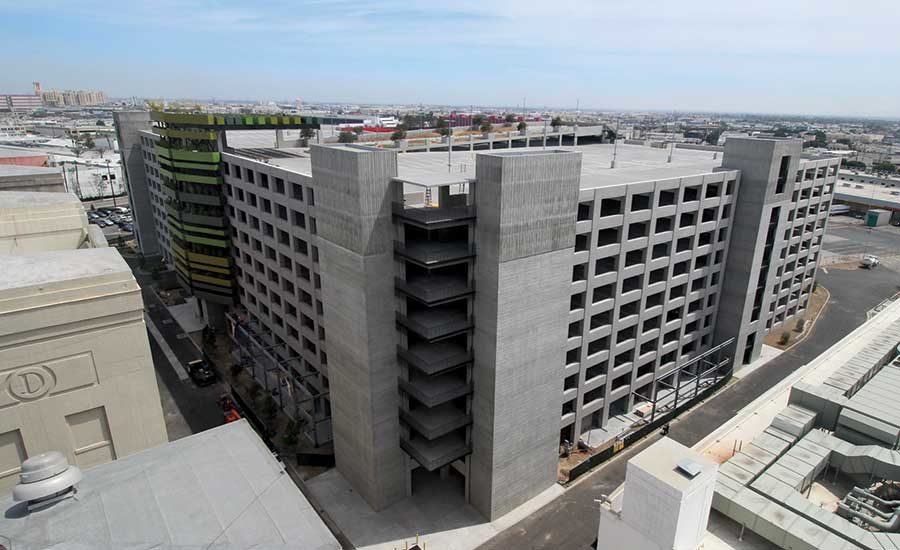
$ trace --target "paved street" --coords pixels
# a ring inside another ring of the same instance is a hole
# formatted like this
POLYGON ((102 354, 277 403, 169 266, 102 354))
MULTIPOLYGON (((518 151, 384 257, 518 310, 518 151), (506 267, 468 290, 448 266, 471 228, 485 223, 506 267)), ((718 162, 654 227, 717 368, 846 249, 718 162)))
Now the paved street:
MULTIPOLYGON (((866 312, 883 300, 900 291, 900 261, 875 270, 826 268, 820 269, 818 281, 831 292, 831 299, 821 317, 808 337, 796 346, 720 392, 700 406, 672 423, 669 436, 688 446, 695 444, 767 390, 849 333, 866 320, 866 312)), ((603 494, 608 494, 623 482, 627 460, 659 438, 659 434, 654 434, 578 481, 562 496, 482 546, 483 550, 497 550, 510 548, 555 549, 562 548, 587 549, 596 538, 599 518, 596 500, 603 494)), ((870 232, 860 227, 834 227, 834 234, 845 239, 835 253, 845 254, 858 253, 866 245, 865 236, 872 239, 868 246, 879 246, 878 254, 885 256, 900 254, 900 228, 878 228, 870 232)), ((826 242, 825 249, 833 245, 826 242)))
MULTIPOLYGON (((183 379, 183 375, 167 356, 148 328, 148 333, 168 434, 170 441, 220 425, 223 419, 222 413, 215 401, 226 389, 220 381, 204 388, 197 387, 190 379, 183 379)), ((146 312, 183 369, 191 360, 201 358, 201 352, 183 332, 167 310, 151 290, 151 281, 150 276, 135 271, 135 276, 141 286, 146 312)))

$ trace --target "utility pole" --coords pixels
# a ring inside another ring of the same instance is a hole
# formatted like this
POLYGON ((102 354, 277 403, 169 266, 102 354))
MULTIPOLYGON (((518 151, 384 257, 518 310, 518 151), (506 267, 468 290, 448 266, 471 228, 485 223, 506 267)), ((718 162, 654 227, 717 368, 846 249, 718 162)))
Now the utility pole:
POLYGON ((578 146, 578 126, 580 115, 580 98, 576 98, 576 113, 574 129, 573 140, 573 146, 576 147, 578 146))
POLYGON ((617 153, 617 146, 619 127, 619 118, 617 115, 616 120, 616 126, 614 140, 613 156, 610 164, 610 168, 613 169, 615 168, 616 157, 617 153))
POLYGON ((110 163, 111 161, 107 158, 106 161, 108 180, 112 196, 113 204, 114 208, 117 208, 115 189, 112 178, 111 179, 110 163))

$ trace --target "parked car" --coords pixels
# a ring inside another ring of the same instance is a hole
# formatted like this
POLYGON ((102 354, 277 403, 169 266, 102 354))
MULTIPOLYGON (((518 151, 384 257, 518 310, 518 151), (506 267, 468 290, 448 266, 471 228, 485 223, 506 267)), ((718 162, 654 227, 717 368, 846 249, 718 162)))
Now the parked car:
POLYGON ((107 227, 109 227, 115 225, 115 224, 112 220, 108 219, 105 219, 104 222, 107 227))
POLYGON ((188 373, 191 379, 199 386, 206 386, 215 382, 216 375, 203 359, 200 359, 189 362, 187 367, 188 373))
POLYGON ((126 223, 121 226, 121 230, 131 233, 133 232, 133 225, 130 223, 126 223))
POLYGON ((879 265, 880 265, 880 260, 877 256, 871 255, 867 255, 863 257, 861 263, 861 267, 868 269, 873 269, 879 265))

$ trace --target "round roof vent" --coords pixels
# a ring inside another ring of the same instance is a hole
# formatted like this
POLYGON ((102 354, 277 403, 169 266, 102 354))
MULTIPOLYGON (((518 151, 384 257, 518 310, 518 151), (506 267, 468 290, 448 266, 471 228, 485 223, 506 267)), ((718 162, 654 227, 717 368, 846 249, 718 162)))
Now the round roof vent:
POLYGON ((74 486, 82 480, 82 473, 78 467, 69 465, 66 458, 61 452, 51 451, 27 459, 21 464, 20 483, 13 489, 13 500, 18 501, 27 501, 29 505, 41 503, 49 499, 55 500, 66 495, 74 490, 74 486))

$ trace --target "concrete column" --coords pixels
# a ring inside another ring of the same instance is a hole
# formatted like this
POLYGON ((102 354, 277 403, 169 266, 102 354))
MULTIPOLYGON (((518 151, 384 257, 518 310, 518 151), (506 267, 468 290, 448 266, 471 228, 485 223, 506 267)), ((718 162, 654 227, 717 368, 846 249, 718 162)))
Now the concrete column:
POLYGON ((470 152, 473 152, 474 150, 474 134, 469 133, 470 141, 470 152))
POLYGON ((471 503, 488 518, 495 519, 556 483, 559 420, 562 403, 563 369, 546 367, 564 358, 572 271, 571 264, 579 190, 581 153, 561 151, 535 151, 521 154, 499 152, 479 154, 476 165, 478 222, 474 234, 479 256, 475 264, 475 282, 479 292, 475 300, 473 425, 472 430, 471 503))
POLYGON ((765 331, 765 320, 768 313, 771 294, 782 244, 787 245, 783 238, 794 181, 802 151, 802 140, 786 140, 743 138, 729 138, 726 142, 722 165, 725 169, 740 170, 740 184, 737 189, 736 202, 740 209, 732 218, 729 248, 722 279, 723 289, 716 321, 715 344, 735 336, 736 341, 729 351, 736 368, 741 365, 747 340, 755 333, 755 338, 751 360, 759 356, 765 331), (750 329, 757 285, 759 281, 769 224, 774 208, 780 208, 763 296, 759 305, 760 313, 756 330, 750 329), (783 158, 787 158, 786 179, 780 194, 777 182, 783 158))
POLYGON ((276 129, 276 135, 275 133, 276 141, 276 148, 281 148, 285 147, 284 130, 280 129, 276 129))
POLYGON ((327 351, 334 445, 337 468, 374 509, 379 510, 406 496, 408 474, 399 445, 398 386, 399 367, 396 360, 397 332, 395 328, 393 234, 391 215, 391 178, 397 175, 397 152, 358 145, 326 146, 315 145, 311 148, 312 176, 317 188, 318 229, 325 331, 331 335, 327 351))

